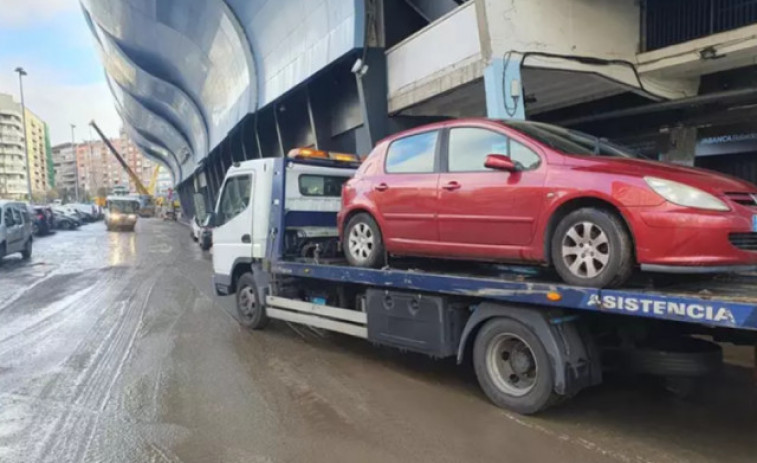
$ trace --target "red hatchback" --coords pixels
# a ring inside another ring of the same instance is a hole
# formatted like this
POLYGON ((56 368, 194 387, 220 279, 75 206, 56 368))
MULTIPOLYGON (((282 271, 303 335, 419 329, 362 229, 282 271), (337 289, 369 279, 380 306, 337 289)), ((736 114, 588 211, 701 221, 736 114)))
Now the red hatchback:
POLYGON ((713 172, 640 159, 620 148, 583 133, 535 122, 468 119, 427 125, 389 137, 378 144, 351 180, 344 185, 339 225, 345 256, 353 266, 382 267, 387 254, 553 265, 563 280, 571 284, 598 287, 618 286, 626 281, 638 263, 642 270, 665 272, 723 272, 745 270, 757 267, 757 185, 713 172))

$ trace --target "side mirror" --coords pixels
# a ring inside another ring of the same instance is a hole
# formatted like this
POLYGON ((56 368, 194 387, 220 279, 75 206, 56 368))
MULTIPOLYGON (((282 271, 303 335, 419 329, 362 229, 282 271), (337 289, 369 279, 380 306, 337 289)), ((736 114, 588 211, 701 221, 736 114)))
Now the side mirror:
POLYGON ((208 212, 205 219, 203 226, 211 228, 215 227, 215 224, 216 216, 214 212, 208 212))
POLYGON ((486 156, 484 167, 492 169, 513 172, 517 171, 516 166, 511 159, 507 156, 499 154, 490 154, 486 156))

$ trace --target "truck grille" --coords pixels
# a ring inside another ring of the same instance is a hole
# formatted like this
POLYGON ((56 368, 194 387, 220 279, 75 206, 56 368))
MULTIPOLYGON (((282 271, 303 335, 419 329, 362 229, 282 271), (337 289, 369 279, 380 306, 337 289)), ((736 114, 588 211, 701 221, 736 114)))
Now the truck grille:
POLYGON ((738 204, 743 205, 749 207, 757 207, 757 193, 725 193, 726 196, 732 201, 738 204))
POLYGON ((729 240, 732 245, 740 249, 750 251, 757 251, 757 232, 753 232, 751 233, 733 233, 729 234, 729 240))

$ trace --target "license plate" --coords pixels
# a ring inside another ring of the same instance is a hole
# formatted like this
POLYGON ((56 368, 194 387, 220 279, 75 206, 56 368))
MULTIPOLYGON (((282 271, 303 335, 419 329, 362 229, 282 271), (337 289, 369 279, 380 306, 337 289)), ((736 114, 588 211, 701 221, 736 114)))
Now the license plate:
POLYGON ((757 232, 757 215, 753 215, 752 224, 752 228, 753 232, 757 232))

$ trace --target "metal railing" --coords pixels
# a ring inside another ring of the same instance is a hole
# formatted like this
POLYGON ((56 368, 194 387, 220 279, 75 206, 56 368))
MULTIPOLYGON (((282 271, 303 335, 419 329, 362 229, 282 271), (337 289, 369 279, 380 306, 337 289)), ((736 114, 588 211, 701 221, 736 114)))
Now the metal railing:
POLYGON ((642 51, 649 51, 718 33, 757 23, 757 0, 645 0, 642 21, 643 40, 642 51))

